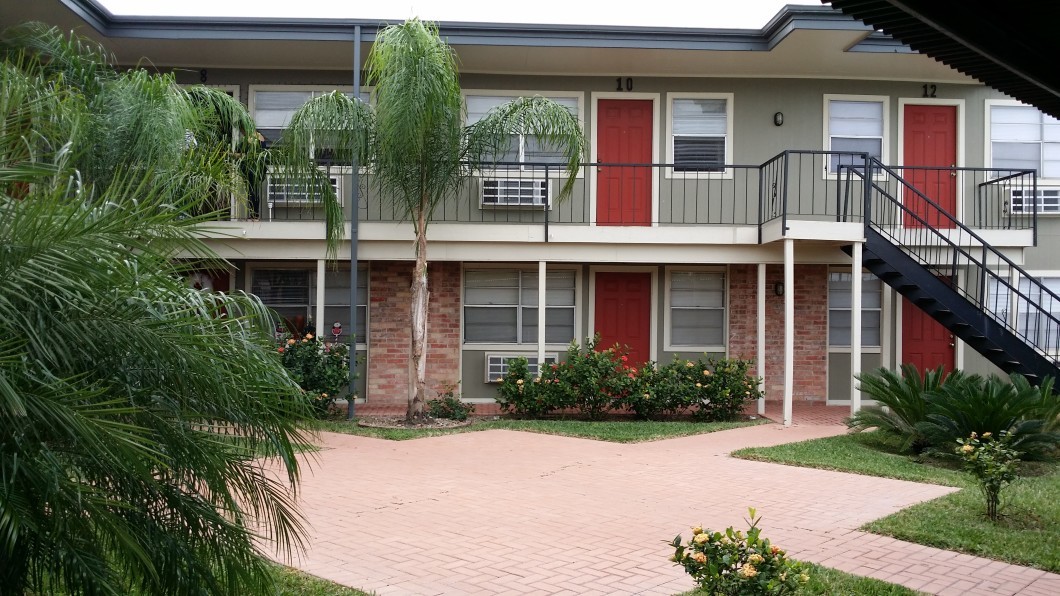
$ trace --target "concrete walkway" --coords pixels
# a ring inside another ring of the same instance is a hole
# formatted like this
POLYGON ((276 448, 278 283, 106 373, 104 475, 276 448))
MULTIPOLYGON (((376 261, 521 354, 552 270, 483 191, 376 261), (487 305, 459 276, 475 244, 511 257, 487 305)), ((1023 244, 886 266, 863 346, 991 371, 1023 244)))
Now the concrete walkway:
POLYGON ((744 525, 747 506, 757 507, 765 535, 796 558, 938 594, 1011 594, 1050 596, 1060 594, 1060 575, 916 545, 857 531, 858 526, 911 505, 946 494, 954 489, 917 483, 740 460, 727 455, 734 449, 791 442, 839 434, 842 426, 803 424, 787 428, 772 424, 657 442, 626 445, 521 432, 495 430, 400 442, 325 433, 320 436, 326 449, 313 455, 301 484, 300 503, 311 524, 309 553, 294 565, 312 574, 381 595, 398 594, 646 594, 671 595, 694 587, 687 574, 666 559, 672 553, 666 542, 696 523, 712 529, 744 525))

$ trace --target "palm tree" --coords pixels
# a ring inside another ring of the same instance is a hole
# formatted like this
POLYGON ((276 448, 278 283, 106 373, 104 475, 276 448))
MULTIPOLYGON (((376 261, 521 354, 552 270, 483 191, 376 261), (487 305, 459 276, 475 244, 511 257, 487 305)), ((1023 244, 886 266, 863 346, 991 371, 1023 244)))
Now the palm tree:
POLYGON ((542 97, 520 98, 499 107, 472 126, 464 126, 464 112, 455 53, 440 37, 434 24, 413 19, 380 31, 366 62, 366 84, 374 86, 374 110, 359 100, 335 93, 312 99, 295 114, 279 144, 281 156, 273 162, 291 176, 312 181, 314 189, 324 200, 329 238, 342 233, 342 213, 331 188, 313 162, 318 148, 327 147, 336 161, 368 164, 383 196, 395 203, 413 225, 415 262, 411 287, 411 331, 408 420, 422 418, 425 393, 428 292, 427 265, 427 228, 436 207, 455 192, 477 166, 504 152, 514 132, 535 136, 542 142, 563 152, 566 177, 556 199, 563 200, 572 190, 586 143, 577 118, 561 105, 542 97))
POLYGON ((189 288, 180 276, 190 268, 223 266, 197 237, 213 216, 214 197, 243 188, 234 175, 243 156, 232 153, 232 127, 251 134, 253 125, 241 106, 225 95, 207 89, 183 90, 170 78, 136 70, 117 72, 100 46, 35 24, 11 29, 0 35, 0 250, 0 364, 0 589, 3 593, 142 594, 271 594, 272 575, 256 544, 272 542, 284 552, 301 547, 301 526, 292 493, 299 471, 295 453, 306 441, 296 425, 309 415, 305 400, 283 369, 270 341, 270 312, 253 296, 203 293, 189 288), (278 479, 259 459, 261 453, 278 455, 285 473, 278 479))

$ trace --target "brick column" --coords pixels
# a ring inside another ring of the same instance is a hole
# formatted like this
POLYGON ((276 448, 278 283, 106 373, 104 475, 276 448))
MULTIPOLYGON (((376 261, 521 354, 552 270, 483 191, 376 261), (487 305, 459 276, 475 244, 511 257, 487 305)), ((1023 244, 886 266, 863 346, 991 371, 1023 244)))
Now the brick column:
MULTIPOLYGON (((408 360, 410 349, 410 290, 413 261, 373 261, 370 268, 369 326, 369 358, 367 370, 367 383, 368 403, 372 405, 405 405, 408 399, 408 360)), ((433 399, 443 386, 460 380, 460 263, 439 262, 428 265, 428 280, 430 296, 428 320, 427 369, 428 399, 433 399)))
MULTIPOLYGON (((784 290, 795 292, 794 390, 794 401, 823 401, 826 395, 827 375, 827 265, 797 265, 795 267, 795 287, 784 290)), ((757 265, 731 265, 729 284, 729 352, 731 357, 752 360, 757 356, 757 265)), ((766 399, 779 401, 783 399, 784 327, 783 298, 775 295, 773 291, 775 283, 783 281, 783 265, 768 265, 766 277, 766 399)))

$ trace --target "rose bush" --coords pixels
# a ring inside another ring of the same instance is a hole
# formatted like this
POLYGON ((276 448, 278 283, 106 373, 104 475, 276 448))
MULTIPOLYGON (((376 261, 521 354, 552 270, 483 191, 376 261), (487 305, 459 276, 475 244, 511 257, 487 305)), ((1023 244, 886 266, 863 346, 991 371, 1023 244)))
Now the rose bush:
POLYGON ((350 351, 348 346, 342 343, 322 342, 310 332, 299 338, 289 337, 282 340, 277 350, 281 355, 283 364, 289 375, 309 397, 318 417, 325 417, 336 399, 346 397, 349 392, 349 363, 350 351))

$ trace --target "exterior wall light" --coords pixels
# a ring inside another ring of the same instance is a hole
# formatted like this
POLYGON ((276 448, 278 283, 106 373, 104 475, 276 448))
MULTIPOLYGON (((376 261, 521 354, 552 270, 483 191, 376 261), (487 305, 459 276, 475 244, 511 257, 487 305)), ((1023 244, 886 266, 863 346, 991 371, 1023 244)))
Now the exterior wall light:
POLYGON ((783 296, 785 291, 784 282, 776 282, 774 285, 774 293, 778 296, 783 296))
POLYGON ((783 113, 778 111, 773 116, 773 122, 775 126, 782 126, 784 122, 784 117, 783 113))

